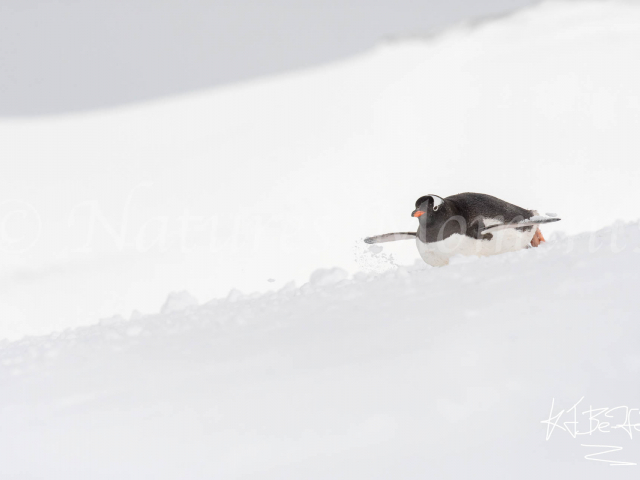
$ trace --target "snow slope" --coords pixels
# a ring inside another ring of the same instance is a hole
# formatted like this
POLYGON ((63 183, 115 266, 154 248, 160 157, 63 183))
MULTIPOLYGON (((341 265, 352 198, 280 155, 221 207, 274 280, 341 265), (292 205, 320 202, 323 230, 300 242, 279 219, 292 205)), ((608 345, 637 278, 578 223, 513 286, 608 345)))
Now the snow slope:
MULTIPOLYGON (((584 2, 549 2, 496 21, 453 29, 435 38, 407 40, 384 45, 365 55, 321 68, 129 108, 44 119, 0 121, 0 338, 13 338, 90 324, 117 313, 129 317, 133 309, 156 313, 169 292, 187 289, 200 301, 224 297, 233 288, 248 292, 279 288, 291 280, 302 282, 317 268, 338 266, 351 273, 368 266, 358 244, 364 236, 416 228, 410 215, 415 199, 428 192, 444 196, 470 190, 489 193, 524 207, 560 213, 564 220, 557 226, 545 228, 545 235, 559 228, 570 234, 597 229, 618 220, 638 219, 640 132, 640 8, 636 2, 584 2)), ((385 250, 398 263, 412 263, 417 256, 413 244, 398 244, 385 250)))
MULTIPOLYGON (((577 432, 589 432, 588 407, 631 407, 630 424, 640 424, 640 359, 637 291, 640 280, 640 223, 620 223, 590 234, 557 237, 541 247, 493 257, 460 259, 451 266, 436 269, 423 264, 375 275, 359 274, 349 280, 342 270, 316 271, 305 285, 253 297, 235 295, 196 308, 187 294, 175 295, 165 304, 165 313, 124 321, 117 318, 92 326, 0 345, 0 477, 14 479, 230 479, 422 479, 426 478, 595 479, 637 478, 640 461, 639 427, 611 428, 625 423, 625 409, 618 409, 591 421, 603 431, 575 438, 557 427, 547 442, 547 421, 553 398, 555 415, 579 402, 577 432), (581 445, 612 445, 624 449, 597 458, 636 464, 616 466, 583 458, 600 450, 581 445)), ((558 423, 574 421, 569 411, 558 423)))

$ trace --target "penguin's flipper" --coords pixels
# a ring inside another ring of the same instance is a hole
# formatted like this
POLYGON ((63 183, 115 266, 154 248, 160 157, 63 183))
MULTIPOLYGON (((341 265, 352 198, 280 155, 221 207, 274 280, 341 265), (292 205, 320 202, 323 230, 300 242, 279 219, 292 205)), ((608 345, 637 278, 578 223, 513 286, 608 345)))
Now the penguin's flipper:
POLYGON ((365 238, 364 242, 368 244, 383 243, 402 240, 415 240, 417 234, 414 232, 400 232, 398 233, 391 233, 370 237, 365 238))
POLYGON ((498 224, 486 227, 481 232, 494 231, 501 230, 509 228, 517 228, 540 225, 560 221, 560 218, 546 217, 532 217, 532 218, 523 220, 519 222, 508 223, 504 224, 498 224))

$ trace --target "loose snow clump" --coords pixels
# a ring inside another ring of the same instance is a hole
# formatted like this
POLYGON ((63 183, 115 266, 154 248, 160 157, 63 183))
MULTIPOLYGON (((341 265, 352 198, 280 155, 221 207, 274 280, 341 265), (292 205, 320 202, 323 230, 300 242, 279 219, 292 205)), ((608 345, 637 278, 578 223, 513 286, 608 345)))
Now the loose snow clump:
POLYGON ((331 269, 319 269, 313 272, 310 277, 309 283, 315 286, 324 286, 334 284, 346 279, 348 277, 348 273, 344 270, 340 268, 333 268, 331 269))
POLYGON ((178 292, 172 292, 167 298, 167 299, 162 307, 161 312, 163 314, 167 314, 184 310, 191 307, 197 307, 199 303, 197 299, 190 294, 189 292, 185 291, 178 292))

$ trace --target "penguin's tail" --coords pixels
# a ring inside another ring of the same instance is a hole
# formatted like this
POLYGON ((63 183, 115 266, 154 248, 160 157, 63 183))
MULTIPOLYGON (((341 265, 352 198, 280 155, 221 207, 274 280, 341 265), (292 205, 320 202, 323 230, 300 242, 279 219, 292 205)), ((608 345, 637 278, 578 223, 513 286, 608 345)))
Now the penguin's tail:
POLYGON ((368 244, 383 243, 396 241, 403 240, 408 240, 412 239, 415 240, 417 234, 414 232, 400 232, 396 233, 391 233, 370 237, 365 238, 364 242, 368 244))

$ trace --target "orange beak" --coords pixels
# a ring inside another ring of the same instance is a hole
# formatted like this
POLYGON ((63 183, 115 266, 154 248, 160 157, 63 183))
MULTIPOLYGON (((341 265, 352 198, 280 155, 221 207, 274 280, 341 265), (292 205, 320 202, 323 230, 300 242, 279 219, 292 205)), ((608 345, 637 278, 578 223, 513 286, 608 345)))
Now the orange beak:
POLYGON ((413 212, 412 213, 412 217, 419 217, 425 213, 424 211, 416 210, 413 212))

